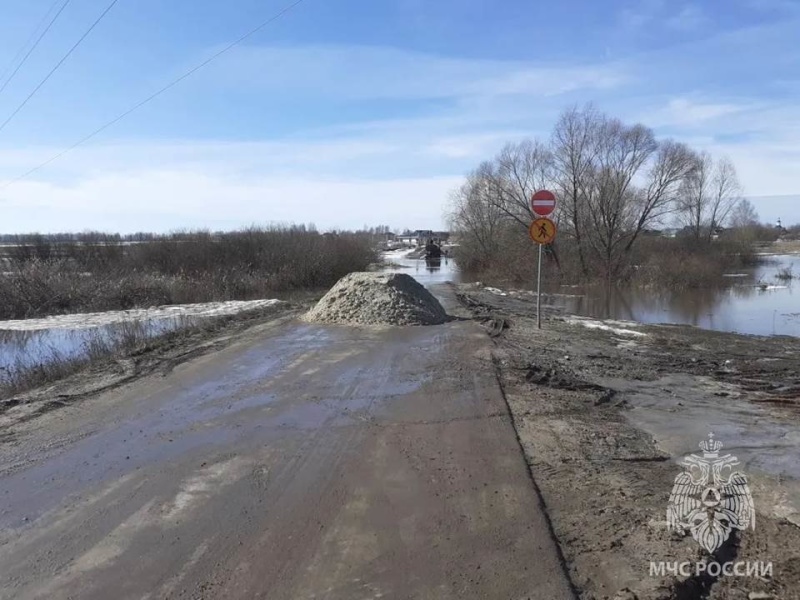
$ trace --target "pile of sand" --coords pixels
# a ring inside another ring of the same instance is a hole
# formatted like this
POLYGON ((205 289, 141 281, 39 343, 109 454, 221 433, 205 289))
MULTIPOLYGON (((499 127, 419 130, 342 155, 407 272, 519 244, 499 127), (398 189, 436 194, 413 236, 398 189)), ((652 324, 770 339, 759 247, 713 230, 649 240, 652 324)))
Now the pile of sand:
POLYGON ((306 321, 349 324, 424 325, 440 324, 447 320, 446 312, 437 299, 412 277, 402 273, 366 273, 361 272, 348 275, 337 282, 334 286, 305 317, 306 321))

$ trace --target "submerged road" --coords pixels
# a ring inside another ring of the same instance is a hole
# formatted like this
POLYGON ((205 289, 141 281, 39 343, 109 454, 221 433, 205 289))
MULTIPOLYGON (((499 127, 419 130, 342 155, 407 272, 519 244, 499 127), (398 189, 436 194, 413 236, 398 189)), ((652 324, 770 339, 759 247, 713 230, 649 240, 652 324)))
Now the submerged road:
POLYGON ((367 329, 285 322, 259 328, 225 349, 187 362, 165 375, 147 377, 119 389, 46 414, 15 429, 0 442, 0 598, 5 599, 319 598, 346 599, 391 598, 530 598, 550 600, 573 597, 518 443, 492 364, 488 336, 473 322, 457 321, 434 327, 367 329))

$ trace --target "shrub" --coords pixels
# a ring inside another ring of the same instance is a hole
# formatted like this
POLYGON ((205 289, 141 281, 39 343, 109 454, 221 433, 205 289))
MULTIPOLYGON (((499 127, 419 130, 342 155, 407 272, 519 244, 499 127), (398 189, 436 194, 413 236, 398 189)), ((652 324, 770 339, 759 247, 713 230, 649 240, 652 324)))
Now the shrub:
POLYGON ((66 240, 38 236, 22 239, 14 250, 12 273, 0 276, 0 319, 23 318, 52 314, 93 310, 126 309, 156 305, 224 300, 241 300, 262 298, 268 295, 328 287, 349 272, 365 270, 377 258, 370 236, 353 233, 323 234, 301 227, 270 227, 215 234, 207 231, 177 233, 127 244, 115 235, 87 234, 66 240))

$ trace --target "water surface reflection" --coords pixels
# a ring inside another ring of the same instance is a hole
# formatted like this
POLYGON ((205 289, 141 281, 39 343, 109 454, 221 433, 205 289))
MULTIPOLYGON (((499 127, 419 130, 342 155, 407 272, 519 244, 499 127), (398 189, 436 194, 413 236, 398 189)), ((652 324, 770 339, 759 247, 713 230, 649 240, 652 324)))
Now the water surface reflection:
POLYGON ((782 281, 777 277, 780 270, 789 268, 795 275, 800 275, 800 256, 789 255, 772 257, 765 263, 725 279, 731 282, 726 286, 683 290, 656 290, 648 288, 608 288, 604 286, 563 287, 556 291, 565 295, 555 297, 554 303, 566 312, 590 317, 620 319, 649 323, 667 323, 686 324, 713 330, 766 335, 782 334, 800 336, 800 284, 798 280, 782 281))

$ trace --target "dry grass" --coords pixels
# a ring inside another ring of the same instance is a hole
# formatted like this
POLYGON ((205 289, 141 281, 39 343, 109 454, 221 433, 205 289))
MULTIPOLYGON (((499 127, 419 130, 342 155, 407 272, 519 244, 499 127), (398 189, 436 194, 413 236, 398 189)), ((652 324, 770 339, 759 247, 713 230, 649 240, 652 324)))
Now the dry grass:
POLYGON ((328 287, 350 272, 364 270, 377 259, 372 237, 357 233, 323 234, 302 227, 251 229, 227 233, 193 232, 160 237, 133 244, 123 244, 118 235, 63 242, 37 236, 13 248, 11 272, 0 277, 0 319, 16 319, 73 312, 96 311, 196 302, 257 299, 328 287))
POLYGON ((771 245, 770 250, 782 254, 800 254, 800 240, 779 240, 771 245))

